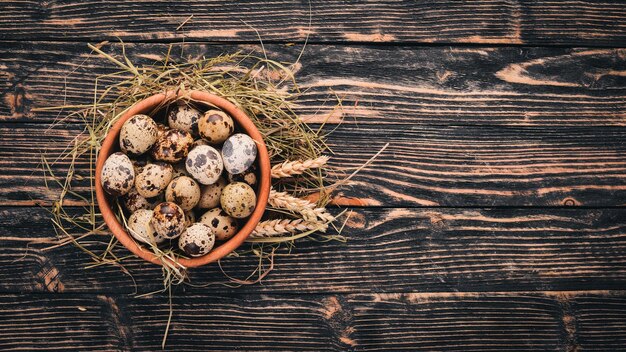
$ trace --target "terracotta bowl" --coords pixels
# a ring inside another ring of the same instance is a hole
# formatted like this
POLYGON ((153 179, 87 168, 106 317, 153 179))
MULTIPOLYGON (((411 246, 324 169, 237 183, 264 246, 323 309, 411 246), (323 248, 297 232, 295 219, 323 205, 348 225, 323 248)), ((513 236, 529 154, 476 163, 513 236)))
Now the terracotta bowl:
MULTIPOLYGON (((209 93, 197 91, 191 91, 186 94, 194 102, 211 104, 219 108, 231 116, 242 130, 252 138, 257 143, 258 151, 257 157, 259 173, 259 184, 257 190, 257 200, 256 207, 245 224, 233 237, 204 256, 190 259, 180 258, 178 262, 187 267, 198 267, 216 261, 233 251, 245 241, 260 220, 262 215, 266 208, 270 189, 270 162, 266 146, 260 133, 248 116, 234 105, 225 99, 209 93)), ((95 186, 98 205, 107 225, 114 235, 125 247, 138 256, 152 263, 162 265, 161 260, 155 256, 152 251, 141 246, 127 233, 124 227, 117 219, 111 209, 110 198, 104 191, 101 185, 100 175, 105 161, 111 154, 119 150, 118 138, 122 124, 135 114, 152 114, 155 109, 176 98, 176 93, 169 92, 162 94, 157 94, 135 104, 113 125, 103 143, 96 162, 96 179, 95 186)))

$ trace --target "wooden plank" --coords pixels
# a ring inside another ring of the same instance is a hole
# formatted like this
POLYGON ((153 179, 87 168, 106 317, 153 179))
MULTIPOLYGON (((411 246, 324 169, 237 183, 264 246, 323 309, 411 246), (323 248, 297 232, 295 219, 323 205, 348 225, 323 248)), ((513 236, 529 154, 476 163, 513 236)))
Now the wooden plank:
MULTIPOLYGON (((307 121, 321 122, 333 111, 335 94, 343 99, 345 124, 484 125, 530 126, 623 126, 626 119, 626 81, 623 74, 626 69, 626 49, 515 48, 507 47, 487 48, 308 45, 303 55, 296 75, 305 93, 299 101, 298 113, 307 121)), ((89 56, 89 50, 84 43, 7 42, 0 49, 0 89, 0 121, 47 123, 60 116, 57 112, 35 113, 31 110, 36 107, 91 103, 95 79, 99 75, 113 72, 114 68, 104 60, 89 56)), ((129 55, 137 64, 149 64, 167 52, 166 44, 138 44, 126 46, 129 55)), ((192 57, 211 56, 239 49, 249 51, 260 47, 195 44, 186 44, 183 55, 192 57)), ((294 62, 302 48, 277 45, 265 45, 270 57, 294 62)), ((120 46, 105 46, 104 51, 120 55, 120 46)), ((112 80, 100 79, 100 88, 110 84, 112 80)), ((336 112, 330 122, 335 124, 339 118, 336 112)), ((176 46, 172 52, 178 55, 180 47, 176 46)))
POLYGON ((262 1, 230 2, 189 0, 172 3, 156 3, 136 2, 126 1, 87 3, 66 1, 40 2, 5 1, 0 19, 0 39, 87 40, 114 40, 137 41, 154 40, 161 41, 188 40, 257 42, 259 34, 265 41, 302 42, 309 36, 309 40, 315 42, 443 43, 502 44, 616 45, 621 46, 626 39, 626 10, 619 0, 591 1, 593 0, 540 2, 530 1, 499 1, 487 0, 473 1, 401 2, 388 0, 345 2, 336 0, 320 3, 304 1, 262 1))
MULTIPOLYGON (((560 128, 461 126, 433 126, 388 124, 380 126, 368 125, 340 125, 329 138, 329 145, 334 152, 330 162, 344 170, 343 177, 366 162, 388 142, 389 146, 372 164, 359 172, 349 183, 343 194, 362 199, 364 204, 389 207, 434 206, 553 206, 573 205, 594 206, 621 206, 626 204, 626 185, 622 183, 626 170, 626 127, 560 128)), ((0 164, 6 172, 0 178, 0 201, 7 205, 49 204, 54 199, 59 189, 46 190, 40 164, 42 151, 54 155, 60 153, 80 131, 76 129, 48 129, 42 124, 6 123, 0 125, 0 164)), ((76 163, 76 173, 87 177, 89 172, 89 159, 85 158, 76 163)), ((60 161, 53 169, 60 175, 67 165, 67 161, 60 161)), ((73 190, 83 192, 89 188, 89 180, 85 180, 73 190)))
POLYGON ((570 333, 578 342, 582 346, 587 346, 587 350, 618 350, 623 349, 626 344, 626 339, 616 331, 626 331, 626 302, 622 299, 615 297, 605 300, 592 296, 581 297, 565 305, 577 314, 569 314, 564 321, 568 322, 566 326, 575 328, 574 332, 570 333), (594 327, 601 328, 596 330, 594 327))
MULTIPOLYGON (((605 292, 548 292, 538 293, 521 292, 509 293, 422 293, 331 295, 221 295, 209 294, 176 296, 173 301, 174 313, 166 349, 174 351, 217 350, 352 351, 378 351, 401 350, 424 351, 454 351, 619 350, 626 341, 626 295, 625 291, 605 292)), ((127 296, 105 295, 91 296, 70 294, 25 296, 0 294, 0 347, 3 351, 30 350, 83 350, 98 351, 115 350, 154 351, 159 349, 169 307, 165 297, 135 298, 127 296)))
POLYGON ((543 294, 504 294, 496 293, 442 294, 383 294, 354 299, 350 302, 364 302, 370 309, 360 309, 366 316, 354 313, 356 335, 355 344, 356 349, 384 351, 390 348, 399 350, 476 351, 529 350, 554 350, 571 351, 593 349, 602 350, 621 349, 625 340, 622 334, 626 308, 626 300, 621 296, 604 299, 605 293, 569 292, 547 292, 543 294), (607 339, 587 340, 587 336, 604 335, 607 339), (587 315, 596 315, 596 320, 589 320, 587 315), (464 312, 462 317, 457 316, 459 310, 464 312), (500 311, 499 306, 511 307, 500 311), (595 303, 592 307, 590 301, 595 303))
MULTIPOLYGON (((345 229, 346 243, 334 242, 300 241, 288 257, 284 248, 277 253, 275 270, 261 284, 233 289, 221 285, 226 279, 215 264, 190 271, 192 283, 209 285, 201 288, 185 287, 185 292, 281 292, 288 293, 335 292, 349 293, 368 292, 395 292, 490 291, 624 289, 626 281, 626 209, 354 209, 345 229)), ((148 292, 161 288, 161 269, 139 260, 128 260, 125 265, 135 280, 113 265, 84 270, 90 259, 78 249, 70 246, 44 251, 55 237, 44 209, 0 207, 0 267, 0 292, 68 292, 119 293, 148 292)), ((255 257, 228 258, 221 263, 225 272, 234 277, 244 278, 255 269, 258 262, 255 257)), ((110 240, 108 236, 93 239, 86 247, 101 253, 110 240)))
POLYGON ((41 350, 54 351, 71 351, 90 350, 95 351, 128 350, 127 343, 123 339, 124 330, 120 327, 119 313, 112 304, 110 298, 103 296, 75 296, 29 295, 10 294, 0 296, 0 349, 7 351, 37 351, 41 350))

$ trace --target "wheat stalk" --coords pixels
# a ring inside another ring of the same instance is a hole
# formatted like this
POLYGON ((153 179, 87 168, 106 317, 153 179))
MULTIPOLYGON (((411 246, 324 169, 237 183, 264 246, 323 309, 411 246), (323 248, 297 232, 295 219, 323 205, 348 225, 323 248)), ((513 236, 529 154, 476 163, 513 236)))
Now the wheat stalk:
POLYGON ((302 174, 305 170, 313 168, 319 168, 323 166, 328 162, 329 158, 328 156, 320 156, 319 158, 302 161, 286 161, 280 164, 273 166, 271 172, 271 178, 284 178, 302 174))
POLYGON ((293 233, 311 231, 327 232, 328 224, 326 223, 306 221, 303 219, 276 219, 274 220, 267 220, 258 223, 255 229, 250 236, 250 238, 258 238, 271 237, 288 233, 293 233))
POLYGON ((334 221, 336 218, 327 212, 326 208, 315 208, 315 204, 305 199, 303 199, 292 196, 285 192, 279 192, 271 188, 268 202, 271 207, 288 210, 295 213, 300 213, 306 221, 313 222, 320 220, 327 223, 334 221))
POLYGON ((295 212, 300 212, 304 209, 309 209, 311 210, 315 208, 315 204, 307 200, 295 197, 291 195, 286 192, 279 192, 271 188, 268 202, 272 207, 284 209, 289 210, 295 212))
POLYGON ((328 213, 327 209, 325 208, 316 208, 312 210, 312 212, 316 218, 325 223, 330 223, 336 220, 336 219, 332 214, 328 213))

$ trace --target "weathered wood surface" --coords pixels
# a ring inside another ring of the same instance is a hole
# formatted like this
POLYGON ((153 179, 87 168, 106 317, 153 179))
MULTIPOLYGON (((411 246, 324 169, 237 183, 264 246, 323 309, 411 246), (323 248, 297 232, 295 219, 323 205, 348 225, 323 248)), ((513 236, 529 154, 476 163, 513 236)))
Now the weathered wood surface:
MULTIPOLYGON (((351 192, 375 205, 400 206, 424 205, 463 206, 520 205, 624 205, 624 187, 620 182, 624 169, 623 127, 626 107, 625 82, 618 69, 626 64, 623 50, 522 49, 500 48, 461 49, 455 48, 396 48, 309 46, 303 57, 301 75, 304 88, 310 88, 303 99, 302 115, 310 117, 317 110, 328 111, 330 91, 344 97, 347 118, 332 139, 337 162, 347 166, 356 166, 369 158, 387 141, 392 143, 389 151, 378 160, 375 167, 362 172, 351 192), (392 182, 380 187, 381 176, 392 182), (588 129, 592 125, 621 127, 588 129), (506 125, 506 128, 486 128, 485 125, 506 125), (565 130, 564 126, 582 127, 565 130), (399 60, 385 60, 392 55, 399 60), (562 74, 554 78, 554 70, 562 74)), ((3 52, 4 63, 3 74, 8 78, 0 105, 2 121, 48 123, 59 115, 55 112, 34 114, 31 108, 52 105, 88 103, 95 75, 113 71, 101 60, 89 59, 83 44, 10 43, 3 52)), ((0 199, 14 205, 26 205, 51 199, 36 171, 41 149, 58 149, 73 136, 69 130, 60 135, 55 132, 34 141, 31 136, 40 135, 45 126, 27 125, 21 128, 11 124, 3 127, 2 151, 8 172, 0 183, 0 199), (13 160, 16 145, 20 150, 13 160)), ((155 54, 165 50, 165 45, 140 44, 129 47, 130 56, 149 63, 155 54)), ((192 44, 186 51, 189 55, 216 54, 227 48, 192 44)), ((287 51, 285 59, 294 61, 299 49, 274 46, 267 49, 274 52, 287 51)))
MULTIPOLYGON (((80 131, 77 124, 45 132, 58 113, 32 111, 38 107, 89 103, 95 77, 116 69, 89 54, 86 43, 122 39, 135 63, 152 63, 167 51, 168 44, 185 40, 185 56, 192 57, 259 48, 257 29, 271 58, 295 61, 308 34, 310 42, 295 70, 304 92, 297 112, 308 121, 318 124, 332 109, 335 94, 343 99, 345 121, 330 138, 334 164, 347 168, 359 166, 389 141, 390 146, 371 166, 361 171, 344 194, 364 199, 367 206, 354 209, 345 229, 348 243, 301 241, 289 256, 277 257, 275 269, 261 284, 232 289, 219 284, 226 279, 215 265, 191 271, 193 283, 211 283, 206 287, 176 287, 168 350, 495 351, 545 350, 574 351, 618 351, 626 346, 626 168, 626 6, 620 1, 481 1, 407 2, 387 1, 311 3, 313 16, 309 27, 309 2, 245 2, 186 1, 165 3, 116 1, 61 1, 3 1, 0 9, 0 267, 0 350, 159 350, 168 314, 167 297, 134 298, 132 294, 160 289, 161 269, 134 259, 126 264, 133 278, 112 266, 84 270, 89 258, 73 245, 44 251, 56 239, 45 208, 54 198, 43 182, 39 165, 41 151, 58 152, 80 131)), ((245 278, 258 263, 252 258, 223 260, 223 267, 232 277, 245 278)), ((109 237, 85 245, 92 250, 103 250, 109 237)), ((104 45, 104 51, 120 54, 120 45, 104 45)), ((88 164, 80 159, 77 172, 85 175, 88 164)), ((60 173, 66 164, 63 160, 53 169, 60 173)), ((338 115, 328 121, 336 128, 338 115)))
POLYGON ((257 42, 259 34, 266 41, 303 42, 309 34, 309 41, 318 42, 446 43, 501 44, 617 45, 622 46, 626 40, 626 9, 621 1, 573 1, 569 0, 545 2, 529 1, 494 1, 490 0, 470 1, 393 1, 387 0, 346 2, 342 1, 262 1, 234 2, 189 0, 176 2, 91 1, 87 2, 63 1, 4 1, 0 18, 0 39, 95 40, 120 38, 126 41, 152 41, 195 40, 232 42, 236 41, 257 42))
MULTIPOLYGON (((212 283, 208 288, 181 287, 185 292, 285 292, 339 292, 343 293, 372 292, 526 291, 539 290, 621 289, 626 287, 626 209, 366 209, 354 209, 345 229, 346 243, 300 241, 290 256, 284 256, 285 250, 278 252, 275 269, 261 284, 234 289, 219 285, 226 280, 216 265, 191 270, 191 279, 195 284, 212 283)), ((0 209, 0 241, 4 244, 0 253, 0 292, 54 292, 133 293, 136 289, 132 279, 117 267, 107 266, 84 270, 89 258, 73 245, 42 252, 55 238, 44 209, 24 207, 0 209)), ((124 265, 132 274, 141 293, 159 289, 161 272, 159 267, 147 264, 140 260, 130 260, 124 265)), ((223 260, 223 268, 231 277, 244 278, 258 265, 254 257, 223 260)), ((92 250, 102 252, 109 240, 108 236, 102 236, 86 247, 92 250)))
MULTIPOLYGON (((388 142, 389 146, 370 166, 360 171, 351 181, 343 194, 363 199, 367 205, 394 206, 555 206, 572 205, 595 206, 620 206, 626 204, 626 186, 623 181, 626 170, 626 127, 559 128, 462 126, 432 126, 388 124, 383 126, 346 124, 339 127, 329 138, 329 144, 334 153, 331 160, 333 164, 346 169, 346 174, 366 162, 388 142)), ((6 170, 0 177, 0 201, 7 205, 51 204, 59 189, 46 189, 40 164, 42 151, 55 155, 61 152, 80 131, 72 126, 47 131, 46 126, 40 124, 0 123, 0 165, 6 170)), ((85 158, 76 163, 77 174, 88 176, 89 160, 85 158)), ((59 175, 68 162, 60 161, 54 169, 59 175)), ((75 187, 75 191, 87 190, 89 183, 86 179, 81 187, 75 187)))
MULTIPOLYGON (((299 101, 298 113, 310 122, 321 121, 333 111, 335 94, 343 99, 345 124, 358 124, 469 125, 546 126, 624 126, 626 119, 626 49, 601 49, 478 47, 473 48, 437 47, 308 45, 297 68, 298 81, 305 92, 299 101)), ((32 108, 72 104, 88 104, 92 102, 95 77, 117 71, 107 60, 90 56, 86 43, 5 42, 0 49, 0 86, 0 121, 50 122, 59 116, 58 112, 33 112, 32 108)), ((128 55, 136 64, 151 64, 167 52, 167 44, 127 44, 128 55)), ((184 56, 196 57, 216 55, 241 49, 249 52, 260 46, 185 44, 184 56)), ((269 57, 294 62, 301 50, 302 46, 266 45, 269 57)), ((102 47, 105 51, 117 55, 121 54, 120 45, 102 47)), ((112 81, 100 79, 100 88, 112 81)), ((178 54, 180 47, 176 46, 172 53, 178 54)))
MULTIPOLYGON (((603 292, 568 292, 461 293, 423 293, 322 295, 191 295, 173 298, 174 313, 166 350, 179 351, 216 350, 347 351, 379 351, 400 350, 423 351, 583 351, 591 350, 618 351, 626 344, 626 295, 625 291, 603 292)), ((0 348, 4 351, 30 350, 95 351, 159 351, 163 328, 168 316, 168 303, 163 297, 143 298, 112 295, 63 295, 27 296, 4 294, 0 296, 0 348)))

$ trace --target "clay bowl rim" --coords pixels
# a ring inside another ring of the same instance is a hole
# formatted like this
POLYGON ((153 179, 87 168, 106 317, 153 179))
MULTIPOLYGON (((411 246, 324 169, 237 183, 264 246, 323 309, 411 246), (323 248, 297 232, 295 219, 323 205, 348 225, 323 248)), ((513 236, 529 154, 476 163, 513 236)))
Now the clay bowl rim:
POLYGON ((271 175, 269 155, 261 134, 247 115, 233 104, 227 100, 211 93, 199 91, 190 91, 183 94, 170 91, 154 95, 134 104, 110 129, 102 144, 96 163, 96 178, 95 183, 97 202, 105 222, 115 237, 129 250, 136 255, 145 260, 158 265, 163 265, 162 259, 156 256, 151 250, 142 248, 126 231, 123 225, 119 222, 111 209, 109 199, 102 186, 100 175, 106 158, 116 151, 117 143, 120 130, 124 122, 134 115, 139 114, 148 114, 160 105, 172 101, 176 98, 185 98, 195 102, 212 104, 229 114, 236 122, 257 144, 258 152, 257 156, 260 182, 257 192, 257 201, 255 209, 245 224, 233 237, 204 256, 189 259, 180 258, 176 261, 186 267, 198 267, 218 260, 235 250, 247 239, 260 220, 266 208, 270 190, 270 181, 271 175))

